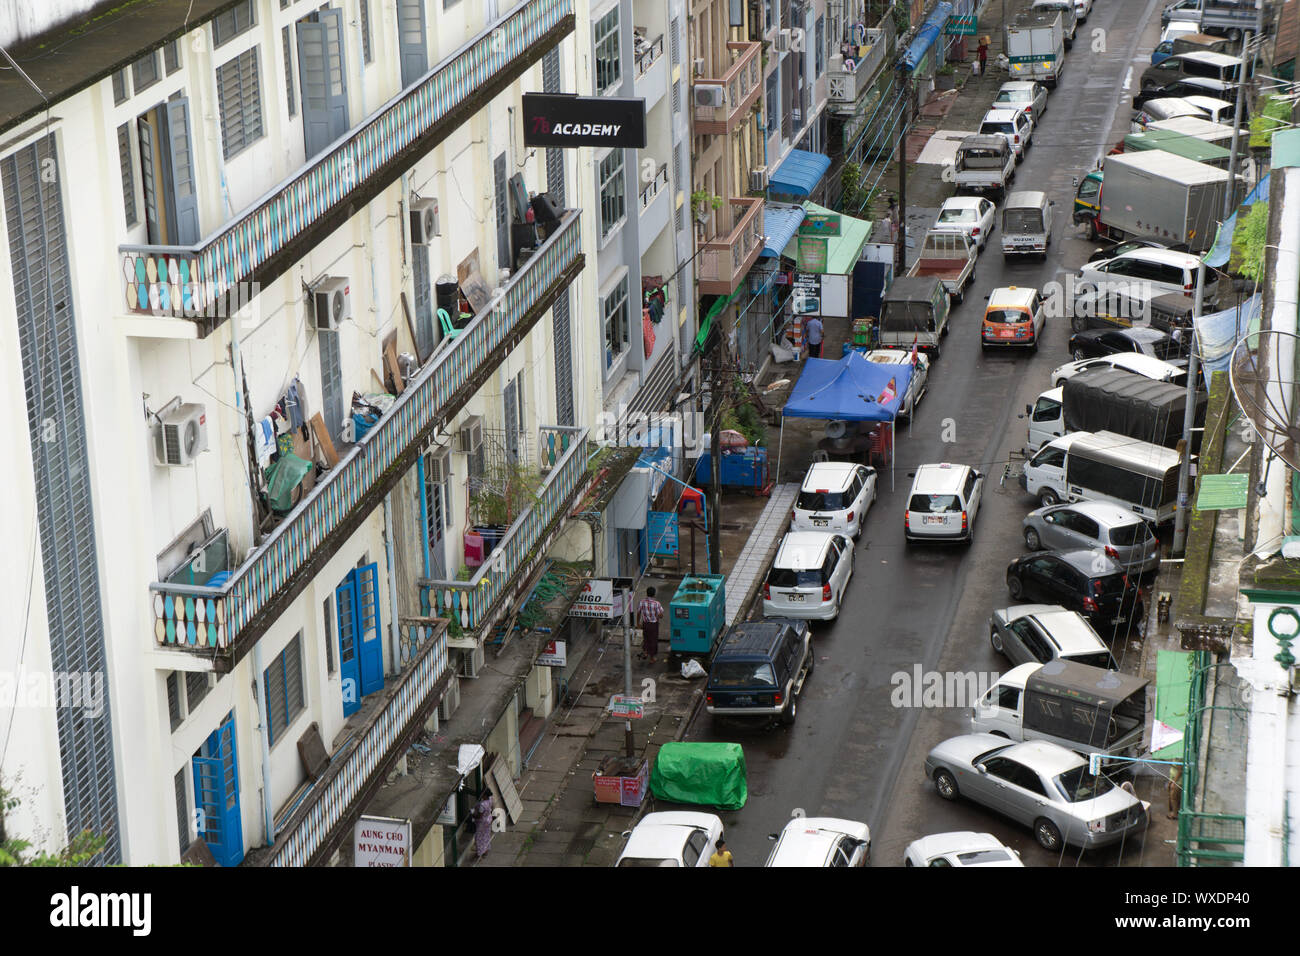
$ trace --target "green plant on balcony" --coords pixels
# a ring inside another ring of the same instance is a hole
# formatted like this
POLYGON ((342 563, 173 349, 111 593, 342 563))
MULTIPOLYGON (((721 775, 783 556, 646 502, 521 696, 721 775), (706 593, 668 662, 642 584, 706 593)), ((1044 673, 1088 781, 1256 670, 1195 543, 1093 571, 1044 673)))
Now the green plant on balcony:
POLYGON ((540 503, 539 490, 542 483, 542 477, 524 463, 509 463, 493 464, 471 490, 470 501, 471 512, 479 526, 507 528, 520 514, 540 503))
POLYGON ((722 197, 711 193, 706 190, 700 190, 691 194, 691 204, 692 212, 696 219, 703 222, 709 210, 716 210, 722 207, 725 201, 722 197))

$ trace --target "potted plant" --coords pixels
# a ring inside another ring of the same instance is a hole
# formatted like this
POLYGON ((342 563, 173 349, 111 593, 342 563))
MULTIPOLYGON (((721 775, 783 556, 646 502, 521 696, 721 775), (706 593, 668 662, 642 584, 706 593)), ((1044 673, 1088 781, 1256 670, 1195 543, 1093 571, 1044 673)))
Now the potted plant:
POLYGON ((705 190, 693 192, 691 197, 692 211, 697 221, 702 224, 706 222, 709 211, 721 208, 724 203, 723 198, 705 190))
POLYGON ((947 63, 937 70, 935 74, 936 88, 940 90, 952 90, 955 86, 955 71, 954 67, 951 63, 947 63))
POLYGON ((483 558, 491 553, 515 519, 526 510, 539 502, 540 476, 522 463, 493 465, 470 493, 470 508, 474 521, 472 531, 483 538, 483 558))

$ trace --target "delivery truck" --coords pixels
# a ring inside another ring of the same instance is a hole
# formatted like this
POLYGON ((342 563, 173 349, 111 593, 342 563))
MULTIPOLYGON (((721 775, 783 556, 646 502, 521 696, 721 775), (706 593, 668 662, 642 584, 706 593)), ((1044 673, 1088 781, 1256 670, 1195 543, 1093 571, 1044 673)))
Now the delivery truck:
POLYGON ((1003 135, 974 135, 966 136, 959 145, 955 159, 953 173, 954 182, 958 191, 992 193, 999 197, 1005 196, 1008 183, 1014 178, 1016 162, 1014 152, 1003 135))
POLYGON ((1057 86, 1064 63, 1065 46, 1064 42, 1065 32, 1061 13, 1052 9, 1030 9, 1019 14, 1004 29, 1004 50, 1009 62, 1009 77, 1014 80, 1032 80, 1040 82, 1052 89, 1057 86))
POLYGON ((929 231, 925 237, 917 260, 906 274, 908 278, 934 277, 940 279, 955 304, 962 302, 966 288, 974 281, 978 248, 975 242, 963 232, 929 231))
POLYGON ((1157 149, 1108 155, 1099 176, 1090 172, 1076 194, 1073 218, 1075 223, 1089 223, 1089 238, 1103 237, 1115 241, 1131 238, 1152 238, 1171 245, 1183 244, 1192 253, 1205 252, 1212 244, 1231 179, 1229 172, 1157 149))

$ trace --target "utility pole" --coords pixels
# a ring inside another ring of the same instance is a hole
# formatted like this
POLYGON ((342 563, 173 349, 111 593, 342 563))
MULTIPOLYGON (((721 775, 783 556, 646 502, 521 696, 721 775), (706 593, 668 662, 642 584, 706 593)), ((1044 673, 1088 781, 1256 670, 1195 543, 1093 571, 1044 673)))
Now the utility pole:
POLYGON ((911 74, 907 73, 903 80, 903 105, 897 137, 897 155, 899 186, 898 209, 898 239, 895 257, 895 275, 902 275, 906 270, 906 248, 907 222, 906 218, 907 204, 906 200, 907 160, 906 152, 907 132, 910 120, 910 111, 913 92, 911 74))
MULTIPOLYGON (((721 493, 721 433, 725 409, 727 405, 722 370, 722 347, 723 333, 719 326, 718 338, 709 357, 711 364, 711 401, 713 416, 713 426, 711 430, 709 515, 707 520, 710 573, 721 573, 720 532, 719 521, 721 493)), ((720 325, 723 320, 720 313, 714 320, 720 325)))
MULTIPOLYGON (((635 593, 635 589, 623 589, 624 608, 623 619, 625 696, 630 699, 633 695, 632 671, 631 656, 632 658, 631 627, 632 602, 635 593)), ((625 720, 625 741, 626 757, 630 760, 635 758, 634 740, 631 717, 625 720)))
POLYGON ((1197 341, 1195 330, 1195 320, 1202 314, 1206 265, 1202 260, 1198 269, 1193 311, 1193 320, 1191 332, 1182 444, 1174 536, 1170 554, 1182 554, 1185 550, 1188 519, 1190 488, 1190 466, 1193 432, 1195 417, 1198 368, 1197 341))
POLYGON ((1241 64, 1238 75, 1233 129, 1230 148, 1230 158, 1228 168, 1230 177, 1226 187, 1222 218, 1226 222, 1230 217, 1237 201, 1236 176, 1244 94, 1247 78, 1245 74, 1247 61, 1246 54, 1252 43, 1252 32, 1246 29, 1243 33, 1241 64))

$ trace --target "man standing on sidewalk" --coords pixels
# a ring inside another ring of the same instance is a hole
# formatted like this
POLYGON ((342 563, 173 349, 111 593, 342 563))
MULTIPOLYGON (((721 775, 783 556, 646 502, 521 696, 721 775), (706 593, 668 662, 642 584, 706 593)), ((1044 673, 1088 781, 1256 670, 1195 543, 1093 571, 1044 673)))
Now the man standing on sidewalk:
POLYGON ((982 77, 986 71, 986 64, 989 46, 990 37, 986 36, 982 36, 977 49, 979 62, 979 73, 982 77))
POLYGON ((658 650, 658 623, 664 612, 662 605, 655 599, 656 588, 652 586, 647 589, 646 596, 638 605, 638 620, 643 632, 643 657, 647 657, 650 663, 655 663, 658 650))
POLYGON ((824 329, 822 321, 818 316, 814 315, 809 317, 805 324, 806 339, 808 344, 808 354, 810 358, 821 358, 822 345, 824 336, 824 329))

